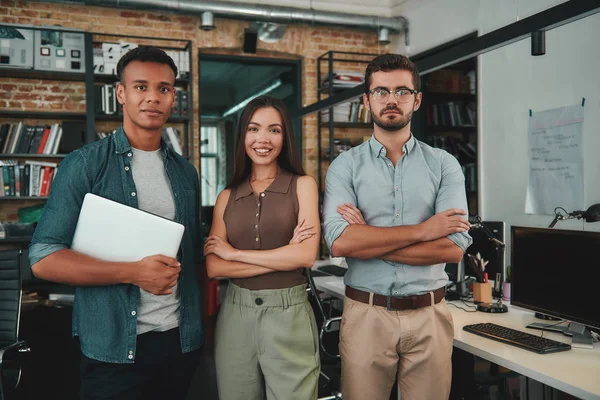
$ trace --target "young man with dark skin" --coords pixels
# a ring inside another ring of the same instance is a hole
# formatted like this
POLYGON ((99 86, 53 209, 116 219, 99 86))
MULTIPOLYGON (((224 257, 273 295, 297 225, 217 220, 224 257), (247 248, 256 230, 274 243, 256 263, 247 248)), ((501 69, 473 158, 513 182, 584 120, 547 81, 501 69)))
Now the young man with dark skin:
POLYGON ((73 336, 77 338, 81 349, 81 399, 184 399, 197 364, 203 340, 201 322, 200 293, 195 266, 197 244, 199 183, 197 171, 187 160, 168 148, 161 138, 162 129, 169 116, 175 100, 175 81, 177 69, 172 59, 163 51, 155 47, 141 46, 126 53, 118 63, 117 70, 120 82, 117 86, 117 99, 123 106, 123 125, 113 135, 70 153, 61 164, 45 208, 30 246, 30 260, 34 274, 43 279, 75 286, 75 300, 73 314, 73 336), (186 227, 177 259, 158 254, 133 262, 105 262, 74 251, 70 247, 85 193, 91 193, 177 221, 186 227))
POLYGON ((444 289, 449 280, 444 270, 445 262, 458 262, 472 241, 467 232, 470 226, 465 216, 467 206, 463 172, 458 161, 448 153, 417 140, 412 136, 410 123, 413 113, 421 106, 420 78, 415 66, 407 57, 385 53, 371 61, 366 70, 366 92, 363 96, 364 105, 371 113, 374 123, 374 134, 368 141, 342 154, 333 161, 327 173, 323 213, 323 232, 332 255, 346 257, 349 268, 345 276, 346 294, 340 336, 340 351, 342 362, 342 391, 344 400, 368 399, 387 400, 397 378, 402 399, 447 399, 450 391, 453 332, 452 319, 444 299, 444 289))

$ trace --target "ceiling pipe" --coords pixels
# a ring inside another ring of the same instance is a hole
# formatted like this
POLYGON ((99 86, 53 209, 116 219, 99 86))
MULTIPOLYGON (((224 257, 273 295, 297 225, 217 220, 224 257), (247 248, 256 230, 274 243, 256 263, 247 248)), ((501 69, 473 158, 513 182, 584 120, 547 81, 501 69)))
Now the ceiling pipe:
POLYGON ((386 29, 391 33, 404 33, 405 43, 408 47, 408 20, 402 16, 396 17, 381 17, 313 10, 296 8, 232 2, 181 0, 37 0, 42 2, 86 5, 113 8, 122 8, 153 11, 165 11, 186 14, 201 15, 206 12, 210 12, 215 16, 226 18, 293 24, 294 23, 305 23, 323 25, 329 25, 371 30, 379 33, 381 29, 386 29))

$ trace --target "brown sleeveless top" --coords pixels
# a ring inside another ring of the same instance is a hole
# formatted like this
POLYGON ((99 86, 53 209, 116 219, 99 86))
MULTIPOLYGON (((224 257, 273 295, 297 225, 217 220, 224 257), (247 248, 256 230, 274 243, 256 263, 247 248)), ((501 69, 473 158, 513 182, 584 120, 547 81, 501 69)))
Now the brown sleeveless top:
MULTIPOLYGON (((249 178, 237 187, 232 189, 224 214, 224 218, 229 243, 238 250, 270 250, 288 245, 298 221, 297 180, 298 176, 281 169, 271 185, 258 195, 254 194, 249 178)), ((289 271, 279 271, 259 276, 247 278, 236 278, 231 281, 238 286, 252 290, 287 288, 307 283, 301 268, 289 271)))

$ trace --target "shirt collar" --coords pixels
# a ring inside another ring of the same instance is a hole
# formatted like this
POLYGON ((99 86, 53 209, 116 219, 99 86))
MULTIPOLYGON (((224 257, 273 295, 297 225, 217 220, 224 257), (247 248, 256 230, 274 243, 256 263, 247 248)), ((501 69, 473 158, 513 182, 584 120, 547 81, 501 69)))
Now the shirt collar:
MULTIPOLYGON (((265 192, 271 192, 284 194, 288 193, 291 183, 292 178, 292 174, 289 172, 280 168, 277 175, 274 180, 265 190, 265 192)), ((235 200, 239 200, 241 198, 246 197, 253 194, 253 190, 250 184, 250 177, 248 177, 238 186, 235 200)))
POLYGON ((127 152, 131 150, 131 145, 121 125, 117 130, 112 136, 115 143, 116 149, 116 154, 122 154, 127 152))
MULTIPOLYGON (((373 133, 370 139, 369 138, 369 143, 371 150, 376 157, 385 157, 387 152, 383 144, 382 144, 376 139, 373 133)), ((409 154, 413 149, 416 144, 416 140, 411 132, 411 136, 404 146, 403 150, 405 154, 409 154)))
MULTIPOLYGON (((120 126, 117 130, 112 136, 114 139, 117 154, 123 154, 127 152, 131 151, 132 147, 126 135, 122 126, 120 126)), ((163 159, 166 159, 170 154, 170 149, 164 140, 161 137, 161 149, 163 152, 163 159)))

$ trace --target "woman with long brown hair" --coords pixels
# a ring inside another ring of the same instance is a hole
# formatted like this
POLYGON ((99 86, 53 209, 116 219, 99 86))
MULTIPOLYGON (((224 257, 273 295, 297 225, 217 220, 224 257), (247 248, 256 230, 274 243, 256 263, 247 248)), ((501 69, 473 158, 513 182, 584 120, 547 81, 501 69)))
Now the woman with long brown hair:
POLYGON ((289 114, 281 100, 267 96, 261 96, 251 101, 242 112, 238 126, 237 145, 233 180, 219 195, 216 202, 211 230, 204 249, 209 277, 231 277, 226 299, 219 313, 216 332, 216 364, 219 395, 222 400, 241 399, 248 400, 271 399, 284 400, 295 399, 304 400, 316 398, 320 364, 315 319, 307 297, 303 268, 311 268, 316 257, 320 238, 317 184, 313 178, 305 174, 295 146, 289 114))

